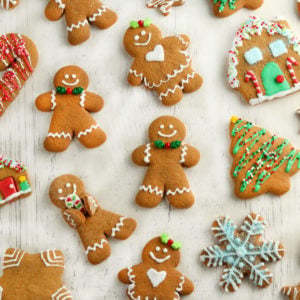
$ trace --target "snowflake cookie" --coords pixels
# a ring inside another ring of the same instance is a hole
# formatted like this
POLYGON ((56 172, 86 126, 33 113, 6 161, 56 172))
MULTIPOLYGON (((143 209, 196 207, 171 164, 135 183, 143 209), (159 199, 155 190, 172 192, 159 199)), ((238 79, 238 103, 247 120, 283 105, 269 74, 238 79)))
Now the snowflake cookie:
POLYGON ((129 299, 134 300, 179 300, 181 295, 188 295, 192 293, 194 289, 194 286, 190 279, 177 270, 180 260, 180 249, 182 245, 181 243, 173 240, 167 234, 163 234, 159 237, 157 237, 149 241, 144 248, 142 254, 142 263, 124 269, 119 272, 118 277, 121 282, 129 285, 127 289, 127 295, 129 299))
POLYGON ((289 297, 289 300, 300 300, 300 285, 296 286, 289 286, 283 287, 281 291, 282 291, 283 294, 289 297))
POLYGON ((237 291, 242 282, 245 275, 249 275, 249 278, 259 287, 264 288, 270 285, 272 281, 273 275, 263 262, 275 262, 281 259, 284 255, 284 250, 283 245, 276 241, 262 241, 262 237, 266 223, 260 215, 252 213, 245 218, 242 226, 238 230, 236 225, 231 221, 229 217, 219 217, 213 223, 211 229, 219 244, 204 249, 201 254, 200 259, 206 266, 211 267, 224 266, 224 270, 220 280, 220 284, 226 292, 232 292, 237 291))
POLYGON ((3 260, 3 274, 0 278, 0 299, 7 300, 14 300, 18 299, 27 300, 39 300, 43 299, 62 300, 69 300, 73 299, 70 292, 63 283, 62 277, 64 270, 64 257, 62 252, 58 250, 47 250, 37 254, 29 254, 23 251, 23 250, 10 248, 6 250, 3 260))
POLYGON ((170 11, 172 6, 179 6, 184 4, 185 2, 185 0, 147 0, 147 7, 150 8, 159 8, 162 14, 165 16, 169 15, 170 11))

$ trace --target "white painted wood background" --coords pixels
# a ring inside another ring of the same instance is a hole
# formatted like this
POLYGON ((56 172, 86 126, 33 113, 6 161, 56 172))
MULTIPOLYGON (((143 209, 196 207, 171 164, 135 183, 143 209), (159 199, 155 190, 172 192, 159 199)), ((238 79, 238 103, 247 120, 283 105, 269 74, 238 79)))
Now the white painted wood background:
POLYGON ((166 231, 176 239, 184 241, 179 269, 193 280, 195 287, 194 294, 183 299, 230 299, 234 300, 281 299, 280 288, 288 284, 293 285, 300 281, 300 240, 299 229, 300 197, 299 174, 293 177, 291 191, 282 197, 267 195, 248 201, 237 199, 233 194, 233 183, 229 175, 232 160, 229 153, 228 121, 233 114, 246 118, 292 141, 294 145, 300 147, 300 120, 294 112, 300 105, 300 93, 254 107, 246 105, 238 94, 230 89, 226 81, 226 55, 238 27, 251 14, 268 17, 283 15, 287 17, 296 32, 300 33, 300 21, 297 15, 294 0, 266 0, 263 7, 254 12, 244 9, 227 19, 218 19, 212 15, 211 6, 208 0, 188 0, 186 4, 173 10, 170 16, 164 18, 156 9, 146 9, 144 0, 112 0, 105 2, 120 15, 117 24, 105 31, 92 30, 90 40, 80 46, 72 47, 67 43, 64 20, 48 22, 43 13, 47 0, 21 0, 19 7, 11 11, 0 10, 0 33, 18 32, 26 34, 36 42, 40 53, 40 60, 35 72, 14 102, 0 120, 0 152, 25 163, 30 173, 34 191, 32 196, 0 209, 0 257, 8 247, 19 247, 30 252, 37 252, 43 249, 56 248, 63 250, 66 258, 65 281, 75 299, 126 299, 125 292, 126 287, 117 280, 117 272, 124 267, 139 263, 142 248, 149 239, 166 231), (190 35, 191 43, 189 50, 192 55, 194 68, 202 74, 205 81, 201 90, 186 96, 176 107, 163 107, 155 95, 141 87, 134 88, 128 85, 126 79, 131 59, 123 49, 122 38, 130 20, 148 17, 160 27, 164 35, 184 33, 190 35), (146 170, 133 164, 130 159, 131 151, 145 142, 148 126, 152 120, 164 114, 171 114, 185 121, 188 132, 186 141, 201 150, 201 162, 195 167, 187 171, 196 199, 195 205, 187 210, 171 209, 165 201, 155 209, 143 209, 135 205, 134 198, 146 170), (229 215, 239 224, 250 211, 259 213, 267 219, 266 238, 279 240, 285 245, 286 255, 281 262, 268 265, 275 275, 273 284, 265 290, 256 289, 247 278, 236 294, 225 294, 218 285, 222 268, 209 269, 201 265, 199 258, 200 250, 216 242, 210 232, 210 226, 216 216, 229 215), (42 144, 48 130, 51 114, 37 111, 34 105, 35 98, 40 94, 52 89, 52 79, 57 69, 68 64, 77 64, 85 69, 90 77, 90 90, 101 94, 105 100, 105 108, 94 116, 108 135, 108 140, 102 147, 92 150, 85 149, 75 140, 64 153, 52 154, 44 150, 42 144), (56 207, 52 205, 48 197, 48 187, 54 177, 69 172, 81 176, 86 184, 87 191, 95 195, 103 207, 134 218, 138 221, 138 228, 131 238, 125 241, 111 241, 112 256, 100 265, 92 266, 87 261, 77 233, 67 226, 56 207))

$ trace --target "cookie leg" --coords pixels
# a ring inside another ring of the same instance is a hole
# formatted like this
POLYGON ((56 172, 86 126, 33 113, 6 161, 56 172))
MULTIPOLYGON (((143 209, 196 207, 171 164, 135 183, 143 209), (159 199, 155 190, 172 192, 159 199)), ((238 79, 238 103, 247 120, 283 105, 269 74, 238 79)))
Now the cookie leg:
POLYGON ((192 70, 191 69, 191 73, 187 74, 181 82, 181 86, 183 87, 183 91, 184 93, 188 93, 193 92, 197 90, 202 86, 203 80, 201 76, 197 73, 192 70))
POLYGON ((75 129, 75 133, 78 139, 81 144, 88 148, 94 148, 99 146, 105 142, 106 140, 106 136, 105 132, 101 129, 100 128, 98 124, 94 123, 89 123, 91 124, 83 124, 85 125, 83 128, 79 129, 75 129))
POLYGON ((70 13, 67 9, 66 13, 66 17, 68 36, 69 43, 73 45, 77 45, 82 43, 86 41, 90 36, 90 28, 89 23, 86 17, 78 14, 74 14, 73 9, 70 13))
MULTIPOLYGON (((100 29, 104 29, 108 28, 114 24, 117 20, 117 14, 111 10, 106 6, 102 4, 97 1, 97 8, 92 11, 88 18, 89 22, 96 26, 100 29)), ((93 8, 95 7, 94 5, 93 8)))
POLYGON ((176 84, 171 88, 163 86, 159 89, 157 91, 159 95, 159 99, 160 99, 163 105, 170 106, 174 105, 180 101, 182 99, 183 95, 182 89, 179 84, 176 84))
POLYGON ((86 254, 88 259, 91 264, 98 264, 100 263, 109 257, 111 252, 109 244, 105 236, 103 235, 102 235, 95 240, 89 239, 87 245, 84 245, 86 250, 85 253, 86 254))

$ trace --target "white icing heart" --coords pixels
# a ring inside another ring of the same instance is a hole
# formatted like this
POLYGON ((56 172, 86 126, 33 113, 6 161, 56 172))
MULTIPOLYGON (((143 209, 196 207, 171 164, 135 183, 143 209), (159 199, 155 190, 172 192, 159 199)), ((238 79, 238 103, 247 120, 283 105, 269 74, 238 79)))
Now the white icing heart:
POLYGON ((164 50, 163 46, 159 44, 160 45, 156 45, 153 51, 148 52, 146 55, 146 61, 156 61, 163 62, 164 60, 164 50))
POLYGON ((156 287, 162 283, 165 279, 167 274, 166 271, 158 271, 152 268, 147 271, 147 275, 149 279, 150 280, 153 287, 156 287))

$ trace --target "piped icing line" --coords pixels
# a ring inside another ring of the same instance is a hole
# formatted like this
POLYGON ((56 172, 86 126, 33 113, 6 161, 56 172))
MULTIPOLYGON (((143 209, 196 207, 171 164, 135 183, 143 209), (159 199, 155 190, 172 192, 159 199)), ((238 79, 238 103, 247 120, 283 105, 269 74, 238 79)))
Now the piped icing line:
POLYGON ((90 128, 89 128, 83 131, 80 131, 77 136, 79 139, 82 135, 85 136, 88 134, 89 134, 94 130, 100 127, 99 126, 98 124, 97 124, 92 125, 90 128))
POLYGON ((188 46, 189 44, 189 42, 187 42, 183 39, 181 35, 176 35, 176 36, 184 46, 188 46))
POLYGON ((182 292, 184 283, 185 283, 185 277, 182 275, 180 278, 181 281, 180 282, 177 288, 176 289, 175 294, 176 298, 174 299, 178 300, 177 299, 179 300, 180 298, 180 292, 182 292))
POLYGON ((163 194, 163 190, 159 190, 158 186, 156 186, 152 188, 152 186, 150 185, 147 186, 143 185, 142 186, 141 185, 139 189, 140 191, 149 192, 150 194, 155 193, 157 195, 161 196, 162 198, 163 194))
POLYGON ((3 198, 0 202, 0 205, 3 205, 7 203, 16 198, 29 193, 32 191, 31 188, 29 188, 25 190, 21 190, 17 192, 10 195, 4 199, 3 198))
POLYGON ((66 300, 73 299, 73 296, 72 298, 70 291, 65 287, 67 286, 62 286, 64 287, 59 288, 55 293, 51 295, 51 300, 66 300))
POLYGON ((80 29, 78 28, 83 27, 89 24, 88 22, 89 21, 85 19, 85 20, 81 22, 80 20, 77 24, 71 24, 71 26, 67 26, 67 31, 73 32, 72 31, 75 29, 80 29))
POLYGON ((84 108, 86 98, 86 94, 84 89, 80 96, 80 106, 84 108))
POLYGON ((125 226, 124 225, 123 221, 127 219, 127 217, 120 217, 119 221, 112 230, 111 237, 115 237, 116 233, 121 231, 121 227, 125 226))
POLYGON ((139 295, 136 299, 135 295, 134 297, 135 291, 134 291, 136 283, 135 280, 135 275, 133 275, 133 272, 132 267, 129 267, 128 269, 128 273, 127 273, 129 280, 131 283, 128 287, 127 292, 131 300, 141 300, 141 298, 139 295))
POLYGON ((187 145, 184 143, 182 143, 181 154, 179 163, 184 163, 185 161, 185 157, 187 154, 187 145))
POLYGON ((214 4, 217 4, 219 7, 218 11, 219 13, 223 12, 223 11, 225 7, 227 3, 229 8, 229 9, 233 10, 237 9, 236 8, 235 4, 237 0, 214 0, 214 4))
POLYGON ((282 288, 282 294, 289 296, 293 295, 292 296, 294 297, 292 298, 293 300, 297 300, 298 293, 299 295, 298 288, 296 287, 291 287, 290 286, 282 288))
POLYGON ((259 99, 263 97, 262 90, 260 86, 256 76, 254 72, 250 70, 248 71, 247 72, 245 76, 245 81, 247 82, 252 81, 253 84, 256 90, 257 97, 259 98, 259 99))
POLYGON ((299 82, 296 76, 294 71, 293 66, 298 66, 299 64, 294 57, 288 57, 286 62, 289 73, 292 79, 294 85, 298 85, 299 83, 299 82))
POLYGON ((91 22, 95 22, 97 17, 101 16, 104 12, 105 13, 108 8, 107 6, 103 5, 104 6, 100 6, 102 7, 98 9, 97 12, 95 12, 90 18, 89 16, 89 21, 91 22))
POLYGON ((92 246, 88 246, 86 249, 85 254, 88 255, 90 251, 91 251, 95 252, 97 249, 98 248, 103 249, 105 243, 108 244, 107 240, 106 239, 102 239, 101 238, 100 243, 94 243, 94 245, 92 246))
POLYGON ((55 0, 55 2, 58 6, 60 9, 65 9, 65 4, 61 1, 63 0, 55 0))
POLYGON ((52 90, 51 95, 51 101, 52 105, 51 110, 55 110, 54 109, 56 106, 56 90, 52 90))
POLYGON ((40 253, 41 257, 42 260, 46 267, 57 267, 64 268, 64 257, 56 254, 58 252, 55 250, 47 250, 45 251, 40 253), (50 256, 51 254, 53 257, 53 258, 50 256))
POLYGON ((77 226, 74 220, 69 213, 66 212, 62 213, 65 215, 68 223, 69 224, 74 228, 78 227, 77 226))
POLYGON ((191 188, 189 188, 183 187, 182 189, 176 188, 173 192, 171 189, 167 190, 166 194, 167 196, 170 195, 174 196, 174 195, 178 194, 189 193, 191 192, 191 188))
POLYGON ((137 73, 137 70, 133 69, 131 69, 130 68, 129 73, 132 74, 136 77, 140 77, 142 80, 144 75, 142 74, 144 73, 137 73))
POLYGON ((287 27, 272 20, 272 21, 265 20, 261 18, 250 17, 250 19, 243 24, 238 30, 233 42, 231 50, 229 50, 229 57, 228 76, 227 74, 229 84, 233 88, 237 88, 240 86, 240 82, 237 78, 238 73, 237 70, 237 66, 239 63, 238 58, 239 52, 238 48, 242 47, 244 40, 250 40, 252 36, 257 35, 261 36, 263 29, 265 29, 269 35, 279 34, 287 38, 288 44, 292 45, 294 51, 300 55, 300 45, 299 40, 292 31, 292 30, 287 27))
POLYGON ((169 14, 170 11, 172 6, 178 4, 182 3, 182 1, 180 0, 148 0, 147 5, 147 7, 152 8, 152 7, 156 8, 159 7, 162 13, 165 14, 169 14))
POLYGON ((12 4, 12 6, 15 6, 17 4, 16 0, 1 0, 1 7, 6 8, 4 9, 8 9, 10 8, 10 4, 12 4))
POLYGON ((144 151, 145 155, 144 160, 145 163, 150 163, 150 159, 151 155, 150 151, 151 149, 151 144, 149 143, 147 144, 146 145, 146 149, 144 151))
POLYGON ((99 206, 98 202, 91 196, 88 196, 88 200, 92 202, 94 207, 96 208, 100 207, 99 206))
POLYGON ((72 140, 72 137, 70 133, 61 132, 57 132, 55 133, 49 132, 47 136, 49 137, 56 138, 70 138, 68 139, 72 140))
POLYGON ((11 254, 6 254, 4 255, 4 259, 2 268, 3 270, 7 268, 17 267, 20 265, 23 258, 25 254, 26 253, 22 250, 18 249, 14 249, 14 252, 11 254))
POLYGON ((1 285, 0 288, 0 300, 2 300, 3 289, 1 285))
POLYGON ((0 155, 0 169, 7 167, 8 168, 14 169, 16 172, 20 173, 26 171, 26 166, 15 160, 10 159, 7 157, 3 155, 0 155))

